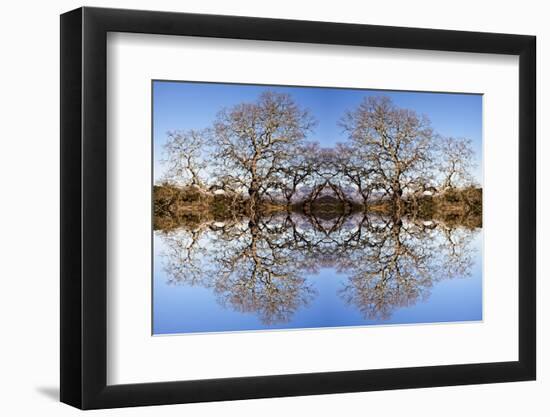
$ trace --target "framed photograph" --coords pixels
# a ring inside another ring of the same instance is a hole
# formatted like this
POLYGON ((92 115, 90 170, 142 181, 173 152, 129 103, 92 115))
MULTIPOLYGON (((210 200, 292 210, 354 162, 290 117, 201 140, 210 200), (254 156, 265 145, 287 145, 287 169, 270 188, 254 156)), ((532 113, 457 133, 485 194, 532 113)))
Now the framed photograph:
POLYGON ((228 16, 91 8, 84 7, 61 15, 61 402, 87 409, 533 380, 536 374, 535 37, 527 36, 228 16))

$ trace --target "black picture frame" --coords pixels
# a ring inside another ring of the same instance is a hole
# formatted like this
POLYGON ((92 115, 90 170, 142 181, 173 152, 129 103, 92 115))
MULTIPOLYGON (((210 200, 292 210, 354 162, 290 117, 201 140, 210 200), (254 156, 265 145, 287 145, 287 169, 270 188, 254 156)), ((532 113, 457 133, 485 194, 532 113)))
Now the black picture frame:
POLYGON ((61 401, 82 409, 89 409, 290 396, 532 380, 536 378, 536 114, 536 38, 531 36, 288 20, 83 7, 61 15, 61 361, 61 401), (519 361, 504 362, 265 376, 107 386, 107 179, 106 40, 108 32, 121 32, 329 44, 515 55, 519 56, 519 326, 519 361))

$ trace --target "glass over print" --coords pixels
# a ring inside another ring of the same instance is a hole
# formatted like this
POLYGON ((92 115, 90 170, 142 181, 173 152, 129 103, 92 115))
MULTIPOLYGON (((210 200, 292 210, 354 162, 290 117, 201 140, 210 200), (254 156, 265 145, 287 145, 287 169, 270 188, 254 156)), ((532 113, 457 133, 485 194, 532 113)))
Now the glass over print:
POLYGON ((210 332, 473 321, 482 320, 482 95, 472 94, 210 83, 153 80, 153 335, 210 332))

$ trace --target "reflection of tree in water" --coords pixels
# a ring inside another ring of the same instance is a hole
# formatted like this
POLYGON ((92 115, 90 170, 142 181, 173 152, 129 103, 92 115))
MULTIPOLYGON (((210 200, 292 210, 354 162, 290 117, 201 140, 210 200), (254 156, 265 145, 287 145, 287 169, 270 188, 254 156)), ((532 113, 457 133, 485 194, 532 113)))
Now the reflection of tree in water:
POLYGON ((302 306, 306 306, 315 295, 315 291, 305 278, 300 267, 299 253, 292 250, 284 239, 282 229, 262 223, 256 224, 251 222, 245 229, 231 230, 217 235, 213 241, 212 257, 215 261, 213 265, 214 269, 211 274, 211 285, 223 306, 230 306, 239 312, 256 312, 264 324, 271 324, 288 322, 296 310, 302 306))
POLYGON ((443 223, 415 221, 405 219, 395 220, 361 214, 339 215, 334 218, 318 218, 295 213, 286 213, 251 221, 229 224, 215 222, 161 235, 165 249, 163 253, 164 264, 170 283, 180 283, 186 285, 199 285, 212 289, 221 305, 242 313, 256 313, 265 325, 289 322, 297 310, 308 305, 317 294, 312 282, 305 275, 317 273, 320 268, 331 267, 347 276, 338 295, 348 304, 358 309, 367 320, 388 320, 396 309, 412 305, 429 297, 431 287, 439 280, 469 276, 473 263, 473 249, 471 244, 475 234, 473 230, 457 225, 450 226, 443 223))
POLYGON ((441 228, 444 237, 436 250, 440 253, 441 258, 440 263, 442 274, 450 278, 459 277, 470 277, 473 264, 473 254, 474 250, 471 244, 473 236, 472 231, 468 229, 459 227, 450 227, 443 224, 441 228))
POLYGON ((221 304, 240 312, 253 312, 258 314, 263 323, 267 325, 288 322, 299 308, 307 305, 314 298, 316 291, 303 275, 304 269, 300 258, 301 252, 293 250, 288 226, 285 222, 273 223, 267 222, 246 222, 234 224, 213 223, 197 231, 189 232, 173 232, 163 235, 165 268, 171 283, 190 285, 199 284, 212 289, 221 304))
POLYGON ((366 319, 389 319, 396 308, 409 306, 415 304, 419 300, 423 300, 429 295, 429 291, 435 280, 442 278, 437 272, 434 264, 433 231, 428 231, 413 225, 405 225, 398 223, 385 222, 378 224, 370 224, 365 225, 367 243, 363 251, 356 251, 352 254, 353 265, 348 282, 341 291, 341 295, 347 303, 354 305, 362 312, 366 319))
POLYGON ((204 232, 207 228, 207 225, 201 225, 190 230, 181 229, 168 233, 162 235, 164 246, 164 251, 163 255, 166 260, 163 264, 166 273, 170 284, 174 284, 183 283, 190 286, 200 285, 204 285, 204 257, 206 253, 206 248, 204 244, 201 244, 201 238, 204 232))

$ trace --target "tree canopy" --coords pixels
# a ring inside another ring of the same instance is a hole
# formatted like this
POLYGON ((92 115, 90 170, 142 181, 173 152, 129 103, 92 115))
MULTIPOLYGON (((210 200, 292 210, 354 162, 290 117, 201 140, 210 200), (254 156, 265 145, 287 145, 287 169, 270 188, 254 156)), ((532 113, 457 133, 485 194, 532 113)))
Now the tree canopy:
POLYGON ((471 139, 444 137, 435 132, 428 117, 417 114, 414 110, 397 107, 388 96, 368 96, 356 107, 350 109, 342 115, 340 125, 345 135, 345 140, 331 148, 323 148, 314 140, 316 121, 310 111, 297 104, 290 95, 267 90, 255 100, 220 109, 211 125, 205 129, 169 132, 165 148, 166 179, 170 182, 212 189, 221 189, 240 195, 248 200, 248 211, 254 215, 262 202, 293 204, 303 203, 307 209, 315 200, 333 198, 344 204, 368 204, 374 201, 388 201, 398 217, 404 213, 404 200, 417 199, 430 190, 438 192, 473 185, 474 154, 471 139))

